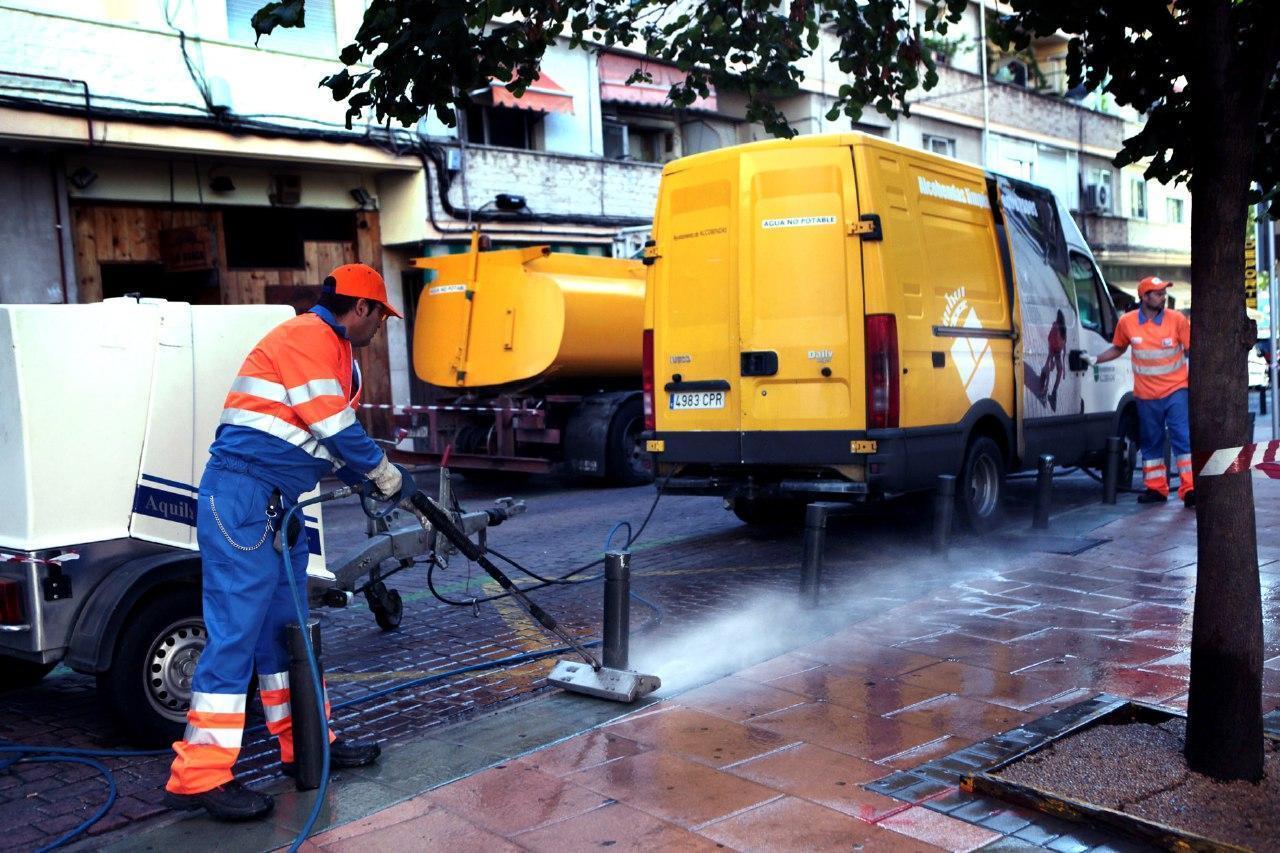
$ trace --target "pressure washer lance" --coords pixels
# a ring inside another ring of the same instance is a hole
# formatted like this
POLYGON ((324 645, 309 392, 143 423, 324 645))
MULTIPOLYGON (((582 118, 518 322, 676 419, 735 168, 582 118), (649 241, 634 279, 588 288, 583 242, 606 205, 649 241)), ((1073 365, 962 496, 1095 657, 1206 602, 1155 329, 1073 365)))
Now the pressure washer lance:
POLYGON ((430 524, 433 529, 442 534, 469 560, 476 563, 507 592, 518 605, 545 629, 575 651, 598 672, 602 664, 587 650, 562 629, 554 619, 534 602, 506 576, 466 534, 454 524, 449 514, 440 508, 423 492, 418 490, 408 499, 408 503, 422 521, 430 524))
POLYGON ((622 600, 612 609, 627 614, 629 569, 623 562, 606 560, 606 657, 604 666, 591 653, 559 627, 555 620, 535 603, 489 560, 483 549, 470 540, 453 522, 452 518, 419 489, 406 501, 421 521, 446 537, 468 559, 476 563, 506 591, 519 606, 544 628, 577 653, 590 666, 589 670, 573 662, 559 661, 549 677, 549 682, 564 689, 614 701, 629 703, 657 689, 662 682, 655 676, 643 675, 626 670, 625 618, 621 623, 610 619, 608 603, 611 591, 622 600), (609 637, 618 630, 622 631, 621 658, 610 656, 609 637))

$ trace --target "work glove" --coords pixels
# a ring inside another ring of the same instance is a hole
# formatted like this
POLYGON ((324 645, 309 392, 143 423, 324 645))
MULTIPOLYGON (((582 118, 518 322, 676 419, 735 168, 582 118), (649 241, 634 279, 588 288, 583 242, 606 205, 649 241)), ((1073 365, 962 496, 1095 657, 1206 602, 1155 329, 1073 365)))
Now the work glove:
POLYGON ((372 483, 377 494, 373 496, 382 501, 387 501, 400 496, 404 480, 403 469, 391 462, 385 454, 378 465, 368 472, 367 477, 372 483))
POLYGON ((1087 353, 1080 356, 1081 363, 1085 365, 1086 368, 1094 367, 1098 364, 1098 360, 1096 356, 1087 353))

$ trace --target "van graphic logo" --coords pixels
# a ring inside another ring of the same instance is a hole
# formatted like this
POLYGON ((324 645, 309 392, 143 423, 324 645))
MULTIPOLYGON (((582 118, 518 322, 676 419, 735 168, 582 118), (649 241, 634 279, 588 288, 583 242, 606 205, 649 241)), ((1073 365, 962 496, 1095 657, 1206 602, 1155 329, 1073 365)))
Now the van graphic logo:
POLYGON ((989 200, 985 194, 968 188, 927 178, 922 176, 917 176, 919 193, 923 196, 928 196, 956 202, 980 208, 990 208, 989 200))
MULTIPOLYGON (((956 339, 951 348, 951 359, 963 384, 970 403, 990 397, 994 388, 995 374, 995 362, 989 340, 984 338, 962 338, 956 339)), ((967 302, 965 288, 961 287, 945 296, 946 306, 943 313, 942 324, 949 327, 982 330, 982 324, 973 308, 967 302)))
POLYGON ((807 354, 807 359, 822 363, 829 363, 833 358, 833 351, 828 349, 820 349, 818 350, 809 350, 807 354))

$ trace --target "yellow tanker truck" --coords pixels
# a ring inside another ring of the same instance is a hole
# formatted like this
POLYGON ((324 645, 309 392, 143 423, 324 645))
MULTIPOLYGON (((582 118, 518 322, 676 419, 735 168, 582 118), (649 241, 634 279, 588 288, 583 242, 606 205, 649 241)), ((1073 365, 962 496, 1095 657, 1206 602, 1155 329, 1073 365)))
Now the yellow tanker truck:
POLYGON ((640 438, 644 423, 640 385, 645 268, 640 261, 556 253, 544 246, 483 252, 481 236, 475 235, 468 253, 414 259, 414 266, 434 274, 421 293, 413 327, 413 364, 416 375, 431 387, 431 402, 402 408, 397 419, 416 440, 415 461, 442 462, 468 472, 563 472, 604 479, 623 486, 651 481, 653 466, 640 438))

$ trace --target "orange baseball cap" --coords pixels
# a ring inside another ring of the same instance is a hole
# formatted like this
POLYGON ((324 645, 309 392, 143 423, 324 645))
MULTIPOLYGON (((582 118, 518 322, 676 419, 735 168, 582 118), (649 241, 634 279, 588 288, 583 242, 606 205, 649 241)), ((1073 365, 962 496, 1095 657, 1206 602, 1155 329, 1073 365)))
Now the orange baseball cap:
POLYGON ((1144 297, 1147 293, 1166 289, 1174 283, 1162 279, 1157 276, 1148 276, 1139 281, 1138 288, 1138 293, 1139 297, 1144 297))
POLYGON ((341 295, 368 299, 381 303, 388 315, 402 319, 401 314, 389 303, 383 278, 376 270, 365 264, 354 263, 340 266, 334 269, 324 281, 323 287, 341 295))

